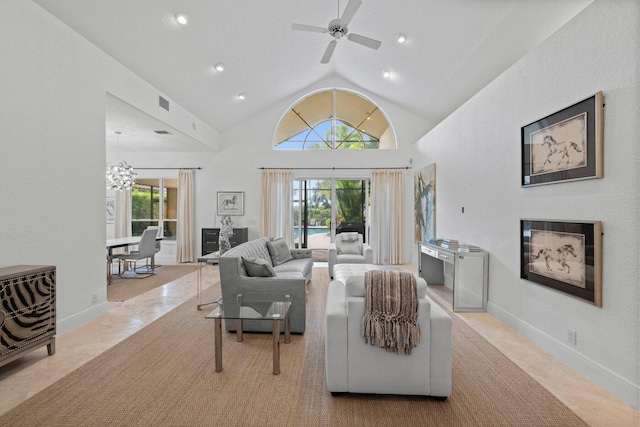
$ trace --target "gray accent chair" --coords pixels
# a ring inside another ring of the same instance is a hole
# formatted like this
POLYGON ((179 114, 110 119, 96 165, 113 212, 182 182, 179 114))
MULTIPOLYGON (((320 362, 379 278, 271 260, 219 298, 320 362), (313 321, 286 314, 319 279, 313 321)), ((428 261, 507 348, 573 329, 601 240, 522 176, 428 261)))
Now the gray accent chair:
MULTIPOLYGON (((284 301, 285 295, 290 295, 292 303, 290 314, 290 332, 303 334, 306 326, 306 285, 311 279, 313 263, 311 249, 290 249, 293 259, 272 267, 278 276, 272 277, 250 277, 244 266, 243 259, 261 258, 272 265, 272 261, 266 243, 274 239, 270 237, 264 237, 240 244, 226 252, 219 258, 219 267, 222 296, 222 302, 225 313, 238 313, 237 295, 242 294, 243 303, 265 301, 284 301)), ((272 332, 272 323, 266 321, 244 320, 243 325, 243 332, 272 332)), ((225 321, 225 329, 230 332, 236 330, 236 321, 225 321)))
POLYGON ((363 242, 363 238, 362 234, 351 232, 346 233, 336 234, 335 243, 330 243, 328 251, 328 261, 329 275, 332 279, 334 276, 333 270, 336 264, 373 264, 373 248, 369 245, 363 242))

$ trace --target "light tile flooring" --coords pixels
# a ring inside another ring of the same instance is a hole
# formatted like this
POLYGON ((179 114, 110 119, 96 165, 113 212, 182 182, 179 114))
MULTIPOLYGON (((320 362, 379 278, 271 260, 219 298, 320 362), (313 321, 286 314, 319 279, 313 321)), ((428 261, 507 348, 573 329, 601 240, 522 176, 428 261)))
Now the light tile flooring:
MULTIPOLYGON (((197 273, 193 273, 123 303, 109 303, 109 309, 107 314, 79 328, 57 336, 56 356, 48 357, 45 348, 39 349, 20 359, 0 368, 0 414, 4 413, 66 375, 189 299, 196 294, 197 273)), ((569 407, 591 426, 627 426, 640 427, 640 413, 551 356, 491 316, 485 313, 460 314, 460 318, 472 327, 569 407)), ((206 267, 202 287, 209 287, 218 267, 206 267)), ((407 269, 416 271, 414 266, 402 266, 407 269)))

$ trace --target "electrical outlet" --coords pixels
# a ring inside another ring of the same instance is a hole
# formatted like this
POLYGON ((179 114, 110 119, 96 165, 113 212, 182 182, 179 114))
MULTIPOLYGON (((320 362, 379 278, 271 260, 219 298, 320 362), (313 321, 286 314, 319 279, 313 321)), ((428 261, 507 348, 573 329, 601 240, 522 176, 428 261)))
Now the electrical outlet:
POLYGON ((92 297, 92 305, 93 305, 97 304, 98 300, 98 298, 97 294, 93 294, 92 297))
POLYGON ((577 332, 574 330, 570 328, 568 330, 567 339, 568 343, 573 346, 576 346, 577 342, 577 332))

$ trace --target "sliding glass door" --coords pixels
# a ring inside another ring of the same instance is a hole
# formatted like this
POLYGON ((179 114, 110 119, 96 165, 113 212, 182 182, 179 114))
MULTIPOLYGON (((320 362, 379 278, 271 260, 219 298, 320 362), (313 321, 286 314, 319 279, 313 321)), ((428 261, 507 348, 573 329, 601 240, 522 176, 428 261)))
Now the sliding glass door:
POLYGON ((294 239, 296 247, 312 249, 315 261, 327 261, 327 251, 329 244, 335 240, 335 234, 354 231, 363 234, 365 241, 368 241, 367 208, 369 201, 369 180, 339 179, 299 179, 294 181, 294 239))

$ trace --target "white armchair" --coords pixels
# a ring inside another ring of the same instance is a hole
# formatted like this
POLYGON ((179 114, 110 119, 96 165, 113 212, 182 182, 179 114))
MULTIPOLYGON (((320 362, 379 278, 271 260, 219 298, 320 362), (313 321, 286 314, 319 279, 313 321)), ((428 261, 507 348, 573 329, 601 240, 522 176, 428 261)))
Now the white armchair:
POLYGON ((336 264, 373 264, 373 248, 369 245, 363 242, 363 238, 362 234, 351 232, 345 233, 337 234, 335 243, 329 244, 328 257, 329 276, 333 278, 333 271, 336 264))
POLYGON ((328 389, 334 395, 346 392, 353 393, 416 395, 432 396, 444 400, 451 394, 452 378, 452 320, 446 312, 426 296, 426 282, 421 278, 417 278, 417 290, 419 299, 417 320, 421 331, 421 341, 408 356, 389 352, 366 343, 362 331, 362 321, 366 310, 365 297, 364 271, 380 268, 374 265, 352 265, 344 264, 336 267, 335 271, 336 279, 330 283, 327 295, 325 318, 325 361, 326 381, 328 389))

